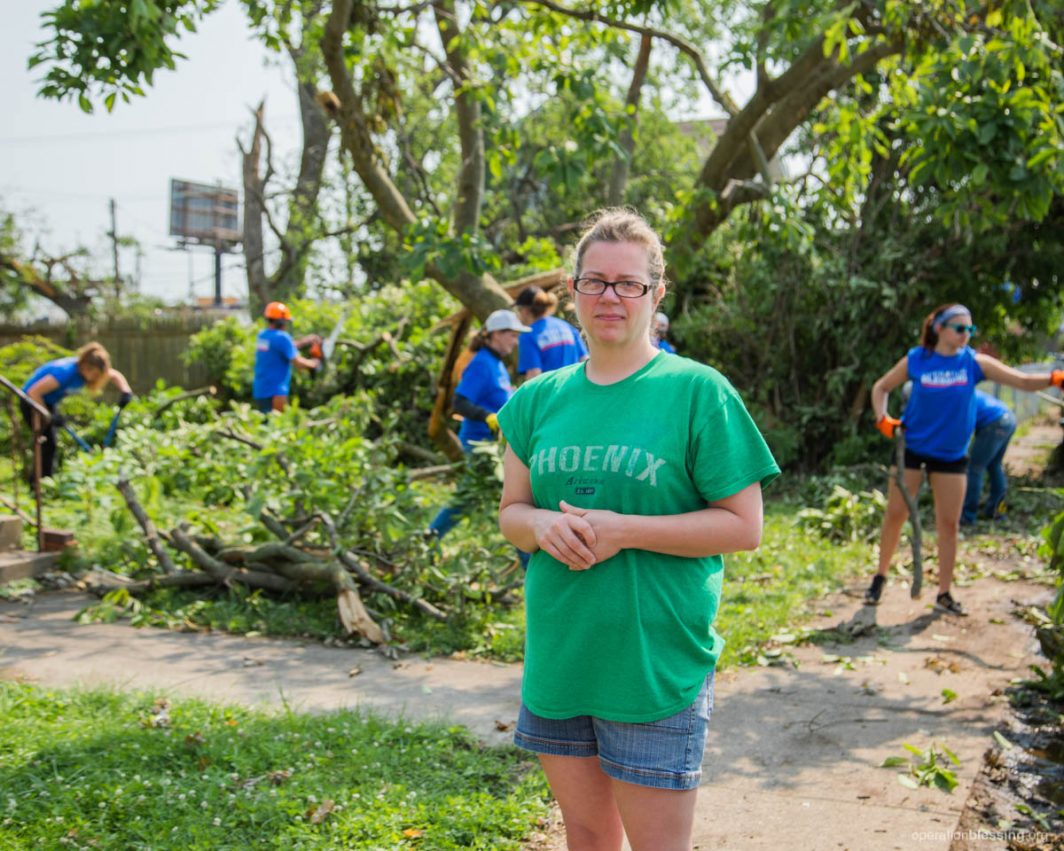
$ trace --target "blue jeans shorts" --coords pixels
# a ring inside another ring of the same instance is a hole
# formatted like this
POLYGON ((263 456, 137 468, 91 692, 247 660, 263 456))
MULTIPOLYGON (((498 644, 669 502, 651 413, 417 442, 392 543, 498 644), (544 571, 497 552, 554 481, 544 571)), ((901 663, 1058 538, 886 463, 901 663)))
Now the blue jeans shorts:
POLYGON ((514 745, 539 754, 575 757, 598 757, 600 768, 609 777, 636 785, 669 790, 689 790, 699 786, 703 755, 713 701, 714 672, 710 671, 692 705, 671 716, 654 722, 632 723, 610 721, 591 716, 581 716, 565 719, 548 719, 534 714, 522 704, 514 737, 514 745))

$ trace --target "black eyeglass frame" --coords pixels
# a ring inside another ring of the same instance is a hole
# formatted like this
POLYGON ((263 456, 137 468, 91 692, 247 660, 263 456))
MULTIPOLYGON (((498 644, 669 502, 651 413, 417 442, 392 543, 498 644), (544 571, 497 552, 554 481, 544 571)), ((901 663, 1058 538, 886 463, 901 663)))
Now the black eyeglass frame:
POLYGON ((608 288, 612 287, 616 296, 620 298, 632 299, 644 297, 655 285, 632 280, 621 280, 613 282, 605 281, 599 278, 588 276, 582 276, 574 280, 574 289, 582 295, 595 296, 602 295, 608 288), (626 295, 618 290, 619 286, 637 286, 641 289, 638 294, 626 295), (591 293, 581 288, 581 282, 593 282, 603 287, 591 293))

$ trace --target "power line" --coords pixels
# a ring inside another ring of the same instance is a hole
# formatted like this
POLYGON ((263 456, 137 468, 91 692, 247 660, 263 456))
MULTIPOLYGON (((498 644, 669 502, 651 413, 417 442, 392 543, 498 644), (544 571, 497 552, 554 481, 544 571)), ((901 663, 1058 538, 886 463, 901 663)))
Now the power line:
MULTIPOLYGON (((167 127, 75 133, 49 135, 0 137, 0 145, 46 144, 90 139, 110 140, 122 137, 137 137, 176 133, 190 133, 212 131, 221 129, 238 130, 240 125, 231 121, 217 123, 181 125, 167 127)), ((288 122, 298 118, 297 114, 291 113, 286 115, 270 116, 270 124, 288 122)))
MULTIPOLYGON (((111 198, 114 194, 105 192, 97 193, 81 193, 44 189, 34 189, 8 184, 0 188, 0 193, 15 193, 68 199, 92 201, 111 198)), ((146 195, 136 195, 124 196, 120 194, 117 197, 123 200, 123 204, 135 201, 149 201, 166 200, 168 196, 164 194, 146 195)))

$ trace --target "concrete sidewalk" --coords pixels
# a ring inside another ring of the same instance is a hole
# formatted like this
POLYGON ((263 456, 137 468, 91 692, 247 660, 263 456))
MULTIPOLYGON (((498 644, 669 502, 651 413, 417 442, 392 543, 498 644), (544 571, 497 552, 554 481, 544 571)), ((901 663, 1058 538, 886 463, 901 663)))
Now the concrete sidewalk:
MULTIPOLYGON (((957 592, 972 614, 967 618, 938 616, 930 611, 931 591, 919 602, 910 601, 906 587, 889 585, 877 613, 880 633, 849 644, 787 647, 792 666, 725 671, 719 678, 695 826, 695 848, 783 849, 947 849, 995 727, 1008 710, 1000 691, 1039 657, 1031 629, 1010 614, 1016 606, 1047 602, 1048 588, 1022 581, 1006 583, 987 578, 957 592), (943 742, 960 757, 959 786, 951 795, 934 789, 909 790, 897 781, 898 769, 879 768, 885 757, 908 756, 903 743, 925 748, 932 740, 943 742), (956 691, 957 699, 945 704, 942 689, 956 691)), ((413 718, 445 719, 468 726, 489 743, 507 742, 518 708, 520 666, 410 657, 396 664, 371 651, 330 648, 311 643, 134 629, 123 625, 76 625, 70 618, 92 598, 65 592, 39 595, 32 604, 0 603, 0 673, 54 686, 105 684, 234 702, 316 711, 355 706, 413 718)), ((827 629, 861 608, 856 597, 839 596, 821 604, 834 610, 816 624, 827 629)), ((565 847, 556 833, 546 847, 565 847)))

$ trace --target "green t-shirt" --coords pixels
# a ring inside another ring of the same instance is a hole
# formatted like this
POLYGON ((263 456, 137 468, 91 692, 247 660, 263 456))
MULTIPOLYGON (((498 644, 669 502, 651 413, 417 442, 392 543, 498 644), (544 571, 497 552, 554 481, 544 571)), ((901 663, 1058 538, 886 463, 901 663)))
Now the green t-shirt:
MULTIPOLYGON (((575 506, 636 515, 667 515, 691 512, 736 493, 754 482, 769 483, 780 471, 735 389, 716 370, 682 357, 659 354, 637 372, 619 382, 601 387, 588 381, 583 363, 540 375, 522 386, 498 414, 501 429, 517 457, 529 468, 535 506, 557 510, 561 499, 575 506)), ((723 557, 687 558, 628 548, 585 571, 572 571, 541 549, 533 554, 526 577, 527 634, 522 699, 531 712, 550 719, 589 715, 615 721, 644 722, 666 718, 691 704, 724 645, 712 626, 718 608, 723 570, 723 557)))

